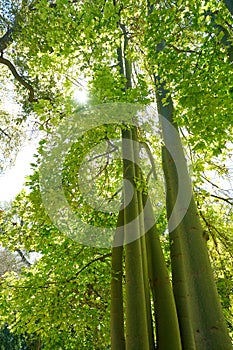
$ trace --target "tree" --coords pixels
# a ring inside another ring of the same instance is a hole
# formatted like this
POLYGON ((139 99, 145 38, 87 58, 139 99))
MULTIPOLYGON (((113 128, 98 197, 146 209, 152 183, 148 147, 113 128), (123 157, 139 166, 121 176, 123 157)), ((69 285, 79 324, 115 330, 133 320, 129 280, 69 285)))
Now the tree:
MULTIPOLYGON (((163 136, 162 158, 167 191, 167 202, 166 207, 169 231, 173 292, 171 288, 150 201, 154 194, 152 190, 149 194, 145 171, 139 165, 142 159, 137 145, 146 143, 146 147, 159 147, 155 140, 138 126, 118 122, 116 126, 101 125, 84 134, 72 147, 63 164, 59 163, 59 155, 51 165, 49 177, 53 179, 53 169, 60 171, 63 177, 62 185, 71 208, 85 221, 97 226, 104 223, 111 227, 117 226, 116 237, 124 242, 134 233, 136 239, 121 247, 112 247, 111 332, 113 349, 153 349, 155 345, 154 336, 160 349, 189 349, 227 349, 231 347, 208 257, 205 235, 199 216, 208 228, 208 221, 203 213, 203 199, 199 210, 196 205, 179 134, 176 129, 184 127, 191 153, 202 158, 194 162, 195 172, 198 179, 206 164, 226 150, 226 142, 232 139, 227 129, 232 129, 232 95, 230 86, 232 55, 231 30, 232 21, 230 4, 217 1, 179 2, 129 2, 103 1, 79 3, 66 0, 51 2, 43 0, 24 5, 15 17, 16 22, 15 39, 11 42, 21 61, 21 67, 31 78, 30 88, 16 78, 33 96, 28 98, 38 116, 42 128, 51 133, 62 119, 66 124, 68 116, 78 113, 68 95, 72 88, 71 82, 82 74, 89 78, 90 104, 94 106, 101 103, 120 102, 148 104, 156 97, 163 136), (108 147, 104 153, 93 156, 94 160, 108 156, 108 161, 98 167, 97 192, 103 192, 112 198, 120 192, 114 186, 104 189, 104 182, 111 176, 113 186, 121 175, 132 185, 133 191, 129 197, 127 187, 123 186, 119 216, 101 214, 86 204, 76 180, 76 176, 89 149, 104 140, 108 147), (109 155, 117 149, 115 141, 110 152, 111 137, 122 138, 122 162, 114 165, 109 155), (153 296, 153 307, 151 307, 150 288, 153 296), (180 197, 181 180, 183 192, 180 197), (69 28, 66 33, 61 27, 69 28), (163 322, 169 316, 169 322, 163 322)), ((23 219, 23 225, 13 230, 18 244, 24 248, 41 250, 44 255, 36 269, 44 276, 49 269, 45 260, 50 256, 53 262, 57 261, 56 255, 51 254, 51 247, 67 244, 67 238, 60 238, 41 202, 37 168, 46 152, 52 152, 43 140, 40 147, 34 174, 30 180, 31 194, 19 197, 11 211, 23 219)), ((69 348, 82 345, 72 334, 78 334, 73 317, 65 340, 53 332, 56 327, 64 332, 64 324, 51 314, 43 320, 38 309, 38 315, 25 330, 37 333, 46 338, 44 330, 50 321, 50 337, 45 346, 59 346, 59 339, 63 339, 69 348)), ((14 281, 13 286, 38 285, 30 271, 19 281, 14 281)), ((69 299, 75 293, 69 279, 63 280, 67 287, 64 299, 69 310, 69 299)), ((25 300, 19 291, 12 294, 14 309, 25 300)), ((88 111, 80 111, 79 128, 85 126, 88 111)), ((105 255, 98 255, 93 261, 103 268, 101 259, 109 258, 109 249, 105 255)), ((93 305, 97 313, 103 317, 103 310, 96 297, 93 305)), ((20 325, 28 319, 28 311, 25 307, 25 312, 19 313, 20 325)), ((58 190, 54 186, 52 199, 59 203, 58 190)), ((54 279, 48 289, 55 301, 54 279)), ((88 305, 89 301, 81 298, 75 305, 88 305)), ((12 228, 5 222, 5 231, 12 233, 12 228)), ((88 263, 92 264, 90 257, 92 250, 87 249, 88 263)), ((70 267, 72 280, 77 277, 74 269, 70 267)), ((38 302, 39 298, 34 291, 30 297, 38 302)), ((84 284, 88 294, 95 289, 84 284)), ((57 269, 57 275, 62 276, 64 269, 57 269)), ((63 261, 67 250, 61 249, 63 261)), ((12 244, 11 239, 6 236, 7 245, 12 244)), ((96 292, 104 299, 99 287, 96 292)), ((80 332, 81 339, 85 339, 85 333, 80 332)), ((90 346, 83 341, 82 348, 90 346)), ((61 311, 62 307, 56 304, 56 309, 61 311)), ((92 330, 99 326, 93 322, 92 330)), ((43 289, 44 282, 38 286, 43 289)), ((15 323, 13 315, 10 322, 15 323)), ((81 324, 85 325, 85 316, 81 324)))

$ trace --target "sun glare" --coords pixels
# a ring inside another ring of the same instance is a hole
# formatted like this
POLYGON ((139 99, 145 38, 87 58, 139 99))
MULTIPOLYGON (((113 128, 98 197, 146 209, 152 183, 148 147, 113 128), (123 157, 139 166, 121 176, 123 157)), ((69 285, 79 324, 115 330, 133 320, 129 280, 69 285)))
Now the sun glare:
POLYGON ((76 102, 81 103, 79 104, 84 104, 86 103, 88 99, 88 95, 87 91, 83 90, 74 90, 73 95, 74 98, 76 102))

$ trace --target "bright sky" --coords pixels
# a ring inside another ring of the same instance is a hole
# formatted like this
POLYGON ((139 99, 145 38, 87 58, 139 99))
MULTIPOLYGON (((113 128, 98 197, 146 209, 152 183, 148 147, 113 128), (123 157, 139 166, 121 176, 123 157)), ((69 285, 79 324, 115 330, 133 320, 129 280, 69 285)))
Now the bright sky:
POLYGON ((26 145, 24 145, 17 156, 15 164, 3 174, 0 178, 0 202, 5 201, 9 201, 13 199, 21 190, 25 181, 25 176, 30 175, 31 171, 30 170, 30 164, 33 160, 33 155, 36 150, 36 142, 32 141, 26 145))
MULTIPOLYGON (((10 169, 6 171, 4 175, 0 176, 0 202, 11 201, 21 190, 25 181, 25 176, 30 175, 31 171, 30 168, 30 164, 33 160, 33 154, 35 153, 38 142, 34 141, 24 145, 17 156, 15 164, 10 169)), ((1 105, 10 113, 15 114, 19 111, 19 107, 13 100, 6 96, 1 96, 1 105)), ((79 103, 86 103, 88 98, 88 94, 86 90, 82 89, 74 89, 73 96, 75 101, 79 103)), ((9 88, 12 88, 11 84, 9 88)))

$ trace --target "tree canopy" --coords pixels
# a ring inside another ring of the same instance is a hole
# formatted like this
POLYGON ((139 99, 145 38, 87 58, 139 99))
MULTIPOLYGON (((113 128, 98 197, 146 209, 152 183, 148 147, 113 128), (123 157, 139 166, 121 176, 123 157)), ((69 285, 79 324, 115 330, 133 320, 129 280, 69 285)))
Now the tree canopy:
POLYGON ((2 70, 0 89, 1 96, 6 92, 6 83, 14 84, 14 95, 7 92, 21 107, 17 116, 2 110, 0 132, 5 157, 9 157, 22 140, 28 122, 43 133, 32 167, 34 173, 26 179, 25 188, 1 215, 0 241, 3 246, 12 251, 29 252, 40 252, 41 257, 35 264, 1 276, 1 323, 8 326, 12 332, 30 335, 40 349, 108 349, 118 350, 155 349, 182 349, 215 350, 231 348, 230 337, 233 333, 232 284, 232 215, 233 194, 229 180, 232 176, 233 94, 232 78, 233 46, 233 8, 230 0, 167 1, 103 0, 92 1, 58 0, 3 0, 0 6, 0 62, 2 70), (86 90, 88 95, 87 103, 75 102, 74 92, 86 90), (111 244, 100 236, 100 244, 95 244, 95 232, 102 232, 103 237, 111 229, 111 244), (91 227, 89 241, 84 239, 86 226, 91 227), (181 186, 183 190, 182 204, 178 201, 181 186), (75 213, 75 220, 70 219, 70 212, 75 213), (127 240, 133 232, 136 238, 127 240), (68 213, 63 206, 64 202, 69 209, 68 213))

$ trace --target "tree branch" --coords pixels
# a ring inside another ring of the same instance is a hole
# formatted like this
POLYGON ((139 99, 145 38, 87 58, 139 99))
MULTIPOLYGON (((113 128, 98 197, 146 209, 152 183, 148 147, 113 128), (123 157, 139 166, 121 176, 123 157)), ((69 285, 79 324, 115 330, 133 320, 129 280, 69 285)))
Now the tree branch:
POLYGON ((180 53, 196 53, 194 54, 198 53, 194 50, 189 49, 185 50, 186 49, 181 49, 172 44, 169 44, 168 47, 172 48, 176 51, 180 53))
POLYGON ((16 251, 19 255, 24 263, 29 267, 31 267, 32 264, 29 262, 23 253, 20 249, 16 249, 16 251))
POLYGON ((107 253, 109 254, 106 254, 92 260, 79 270, 75 275, 76 277, 84 270, 92 264, 98 261, 104 261, 107 257, 111 257, 112 255, 112 253, 107 253))
POLYGON ((145 150, 149 158, 151 165, 152 168, 148 175, 150 176, 151 173, 153 173, 154 179, 157 180, 157 176, 156 169, 153 156, 151 151, 147 143, 142 141, 140 143, 145 150))
POLYGON ((29 5, 27 1, 22 1, 21 8, 16 14, 13 21, 12 25, 0 39, 0 54, 1 52, 0 63, 1 63, 5 65, 9 68, 16 80, 28 90, 29 90, 29 99, 28 97, 29 102, 34 102, 38 101, 34 99, 34 90, 31 84, 28 83, 24 78, 20 76, 12 63, 7 59, 3 58, 3 54, 4 52, 13 41, 12 34, 14 33, 20 28, 19 21, 21 19, 25 9, 31 11, 33 10, 33 6, 39 1, 37 0, 32 0, 30 4, 29 5))
POLYGON ((12 34, 15 28, 15 26, 12 26, 12 27, 8 29, 6 33, 0 38, 0 52, 3 52, 9 45, 12 41, 12 34))
POLYGON ((7 133, 1 128, 0 127, 0 132, 5 135, 5 136, 9 138, 10 141, 11 139, 11 138, 8 133, 7 133))
POLYGON ((233 203, 232 198, 226 198, 212 194, 210 194, 211 197, 218 198, 216 199, 222 200, 226 202, 231 205, 233 205, 233 203))
POLYGON ((4 58, 1 55, 0 59, 0 63, 1 63, 5 65, 9 68, 16 80, 28 90, 29 90, 29 95, 28 99, 30 103, 31 102, 36 101, 34 97, 34 90, 31 84, 24 80, 24 78, 19 75, 15 67, 14 66, 8 59, 4 58))

